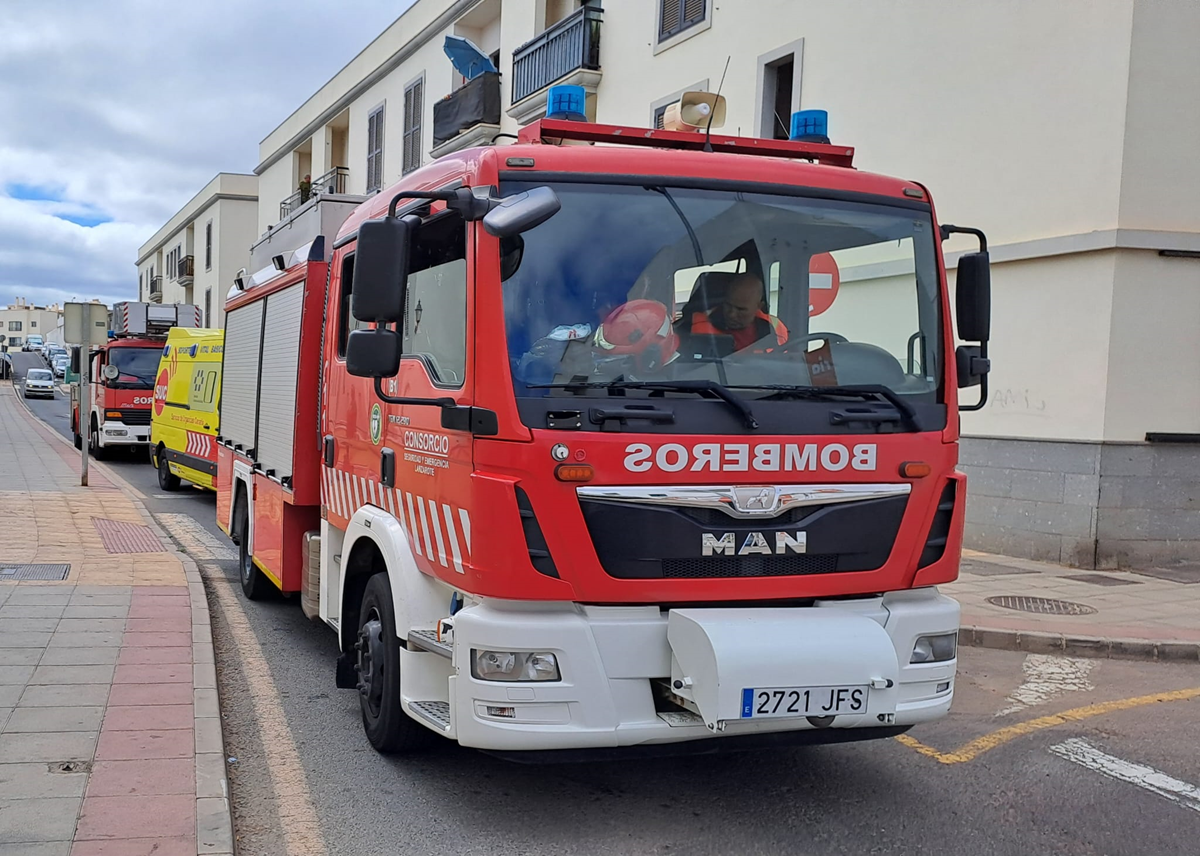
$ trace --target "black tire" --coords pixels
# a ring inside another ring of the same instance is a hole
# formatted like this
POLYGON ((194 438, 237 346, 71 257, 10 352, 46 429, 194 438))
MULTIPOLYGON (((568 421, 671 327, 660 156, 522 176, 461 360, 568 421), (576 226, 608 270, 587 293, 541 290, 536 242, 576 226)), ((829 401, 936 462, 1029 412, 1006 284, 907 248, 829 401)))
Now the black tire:
POLYGON ((178 490, 181 485, 181 480, 179 476, 171 473, 168 462, 164 454, 164 450, 161 445, 157 451, 155 456, 159 487, 165 491, 172 492, 178 490))
POLYGON ((235 518, 235 531, 238 535, 239 559, 239 577, 243 593, 250 600, 260 600, 266 598, 273 587, 272 583, 253 562, 248 543, 249 539, 249 522, 245 501, 238 503, 238 511, 235 518))
POLYGON ((94 418, 91 422, 91 431, 89 437, 89 453, 97 460, 104 460, 109 457, 109 450, 100 446, 98 438, 99 434, 98 425, 94 418))
POLYGON ((370 578, 363 593, 357 631, 356 651, 361 713, 366 736, 373 747, 381 753, 396 753, 409 752, 428 746, 434 736, 431 731, 408 716, 401 704, 400 657, 391 587, 386 573, 377 573, 370 578))
POLYGON ((79 433, 75 432, 74 435, 74 445, 76 449, 82 449, 82 437, 79 433))

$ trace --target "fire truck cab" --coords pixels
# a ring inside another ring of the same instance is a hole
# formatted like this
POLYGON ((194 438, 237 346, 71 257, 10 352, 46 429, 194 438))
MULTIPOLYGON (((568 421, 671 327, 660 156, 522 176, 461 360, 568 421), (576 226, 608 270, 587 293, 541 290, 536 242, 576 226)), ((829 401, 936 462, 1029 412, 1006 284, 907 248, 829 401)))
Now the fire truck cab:
POLYGON ((846 146, 654 131, 546 119, 525 128, 516 144, 460 152, 414 172, 248 279, 228 302, 218 475, 218 516, 240 546, 243 589, 256 598, 269 586, 301 593, 302 605, 339 635, 338 685, 359 690, 366 736, 381 751, 410 749, 432 733, 501 754, 610 749, 717 740, 730 747, 762 742, 834 742, 891 736, 947 713, 953 696, 959 608, 936 588, 957 578, 964 517, 965 477, 957 471, 958 389, 985 381, 989 291, 986 246, 958 261, 958 329, 969 345, 956 346, 940 242, 957 227, 938 225, 929 192, 918 183, 856 171, 846 146))
POLYGON ((88 401, 81 406, 81 386, 78 381, 71 385, 72 428, 76 447, 82 447, 81 409, 90 423, 89 452, 98 459, 106 456, 115 447, 148 447, 150 441, 151 417, 159 362, 168 332, 173 327, 200 327, 200 308, 190 304, 165 304, 122 302, 114 305, 112 315, 113 328, 105 345, 90 351, 88 401))

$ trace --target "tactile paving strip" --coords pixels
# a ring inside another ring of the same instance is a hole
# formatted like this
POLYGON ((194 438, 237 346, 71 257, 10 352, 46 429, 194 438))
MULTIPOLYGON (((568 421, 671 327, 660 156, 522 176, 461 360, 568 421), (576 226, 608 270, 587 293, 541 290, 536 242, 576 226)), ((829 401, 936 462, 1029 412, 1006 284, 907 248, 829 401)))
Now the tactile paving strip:
POLYGON ((107 552, 112 554, 135 553, 157 553, 165 551, 157 536, 145 525, 128 523, 104 518, 93 517, 92 522, 101 538, 107 552))

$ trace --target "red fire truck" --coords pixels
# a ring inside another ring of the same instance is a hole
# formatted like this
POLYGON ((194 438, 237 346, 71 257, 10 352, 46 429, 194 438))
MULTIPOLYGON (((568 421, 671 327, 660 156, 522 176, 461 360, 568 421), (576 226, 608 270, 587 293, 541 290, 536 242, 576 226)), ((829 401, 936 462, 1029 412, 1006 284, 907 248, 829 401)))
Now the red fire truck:
POLYGON ((240 547, 242 589, 253 599, 274 588, 300 593, 302 608, 339 634, 338 686, 358 689, 367 738, 380 751, 407 750, 432 734, 519 758, 708 741, 687 751, 782 742, 837 742, 890 736, 947 714, 953 696, 959 607, 936 588, 957 578, 964 517, 964 477, 956 471, 959 409, 958 387, 985 386, 990 297, 984 235, 937 223, 928 190, 918 183, 856 171, 845 146, 661 131, 544 119, 522 130, 518 143, 445 156, 319 228, 272 230, 277 243, 295 231, 305 244, 268 246, 227 303, 217 507, 220 523, 240 547), (958 230, 976 235, 981 250, 958 258, 956 313, 961 346, 956 349, 941 242, 958 230))
MULTIPOLYGON (((201 327, 200 308, 190 304, 166 304, 122 302, 114 304, 109 342, 89 353, 89 400, 84 408, 90 420, 89 452, 100 460, 116 447, 148 446, 156 376, 168 329, 175 326, 201 327)), ((81 385, 76 381, 71 387, 72 427, 76 448, 82 447, 82 424, 80 420, 81 385)))

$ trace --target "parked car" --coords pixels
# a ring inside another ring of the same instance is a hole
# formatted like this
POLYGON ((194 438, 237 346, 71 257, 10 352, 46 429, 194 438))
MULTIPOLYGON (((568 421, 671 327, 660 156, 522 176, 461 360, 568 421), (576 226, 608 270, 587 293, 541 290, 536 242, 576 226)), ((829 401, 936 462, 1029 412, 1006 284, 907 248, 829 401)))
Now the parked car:
POLYGON ((64 378, 67 370, 70 364, 70 357, 64 354, 60 354, 53 358, 52 367, 55 377, 60 378, 64 378))
POLYGON ((22 349, 27 352, 42 352, 44 345, 43 338, 39 335, 35 335, 26 336, 22 349))
POLYGON ((23 394, 25 398, 38 397, 54 398, 55 385, 53 372, 49 369, 30 369, 26 374, 23 394))

